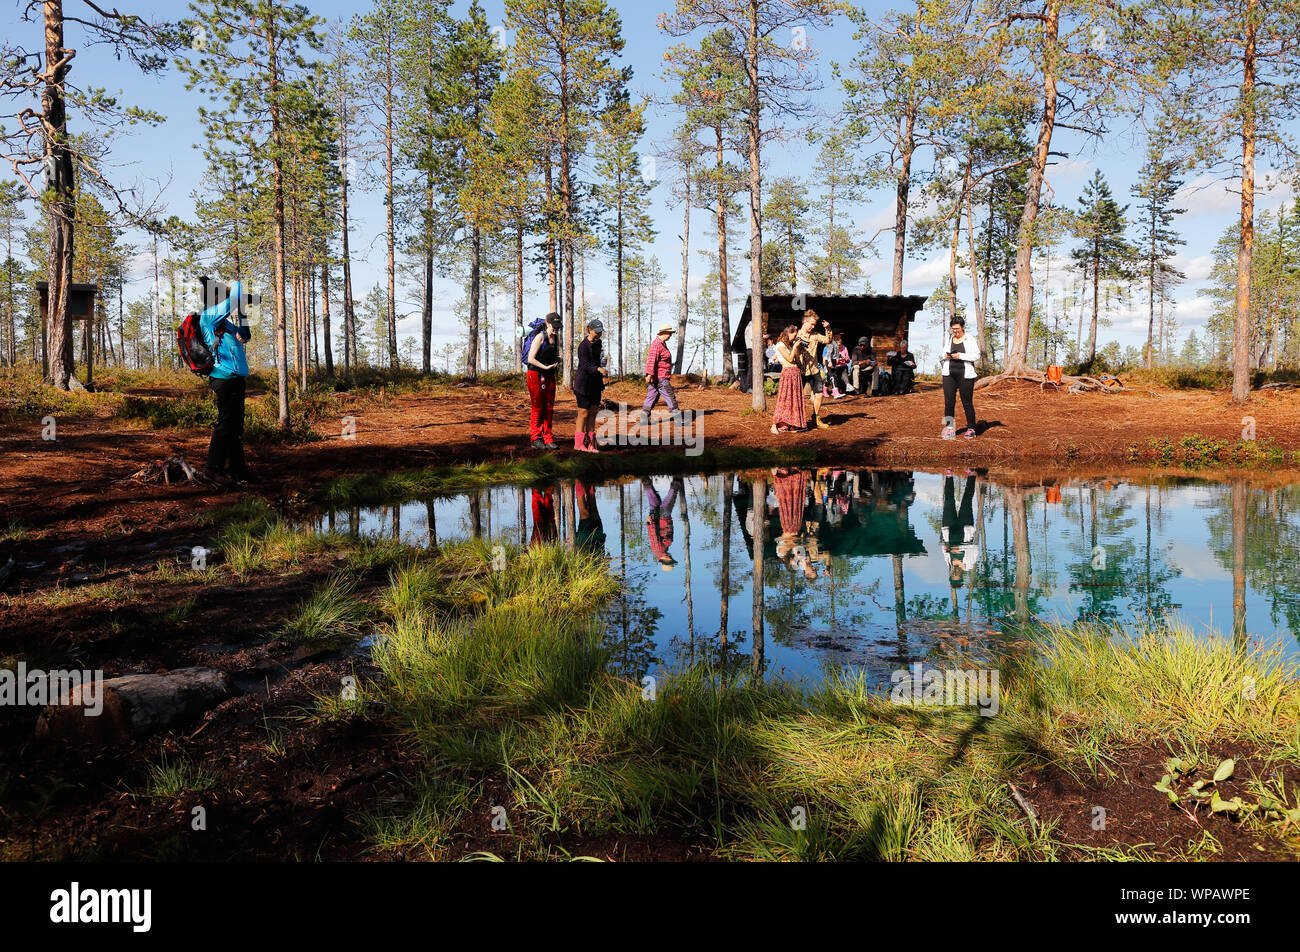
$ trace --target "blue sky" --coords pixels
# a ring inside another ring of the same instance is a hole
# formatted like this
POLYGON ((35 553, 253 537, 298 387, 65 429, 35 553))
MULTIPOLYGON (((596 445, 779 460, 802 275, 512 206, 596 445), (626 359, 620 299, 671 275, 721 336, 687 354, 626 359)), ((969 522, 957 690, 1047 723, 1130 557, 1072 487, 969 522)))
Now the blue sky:
MULTIPOLYGON (((145 78, 101 48, 80 50, 73 65, 72 80, 108 86, 111 93, 120 82, 125 100, 166 113, 167 123, 118 140, 113 153, 120 179, 154 178, 168 181, 163 198, 170 214, 193 218, 192 194, 202 173, 202 155, 191 146, 200 136, 196 112, 203 98, 187 90, 175 69, 157 78, 145 78)), ((1208 274, 1213 244, 1234 218, 1240 200, 1224 184, 1193 175, 1180 203, 1188 211, 1178 222, 1187 243, 1175 264, 1190 278, 1177 292, 1180 340, 1190 328, 1202 328, 1208 308, 1195 292, 1208 274)), ((1100 167, 1121 204, 1130 201, 1129 189, 1142 162, 1143 141, 1135 130, 1116 134, 1097 144, 1085 144, 1066 130, 1057 132, 1053 149, 1070 155, 1049 169, 1048 185, 1056 201, 1073 207, 1084 182, 1100 167)), ((669 90, 660 78, 663 52, 670 43, 655 27, 657 13, 669 8, 666 0, 654 5, 622 0, 613 4, 622 16, 627 46, 623 61, 633 68, 635 91, 660 97, 669 90)), ((354 195, 354 279, 357 296, 384 279, 382 194, 377 190, 354 195)), ((654 190, 652 213, 659 233, 649 250, 660 259, 671 298, 680 285, 681 213, 666 206, 667 186, 661 182, 654 190)), ((830 71, 832 62, 847 64, 854 52, 851 23, 842 18, 831 30, 809 33, 825 89, 815 100, 822 110, 834 112, 840 93, 830 71)), ((452 278, 440 278, 436 287, 435 345, 462 338, 462 325, 450 309, 463 293, 452 278)), ((946 252, 908 259, 904 293, 930 293, 947 273, 946 252)), ((1114 325, 1101 331, 1099 339, 1137 345, 1146 339, 1146 304, 1136 293, 1127 313, 1116 314, 1114 325)), ((870 237, 891 221, 891 196, 882 188, 852 210, 858 229, 870 237)), ((588 305, 595 314, 614 299, 609 267, 589 261, 586 278, 588 305)), ((876 240, 877 255, 863 262, 874 291, 888 291, 892 235, 884 232, 876 240)), ((798 149, 777 148, 767 175, 809 173, 815 151, 805 146, 798 149)), ((673 116, 661 110, 653 114, 643 151, 652 156, 673 127, 673 116)), ((362 3, 310 0, 309 8, 328 19, 345 18, 366 8, 362 3)), ((181 3, 131 3, 132 12, 174 17, 181 13, 181 3)), ((534 280, 525 299, 528 315, 544 312, 545 287, 534 280)), ((692 220, 692 248, 704 248, 709 241, 707 212, 692 220)), ((38 25, 14 23, 5 27, 28 45, 40 45, 38 25)), ((927 344, 937 345, 937 331, 924 327, 913 335, 915 347, 925 358, 927 344)), ((1274 209, 1289 193, 1280 189, 1261 193, 1258 210, 1274 209)), ((412 304, 399 326, 402 336, 418 334, 418 311, 412 304)), ((493 316, 505 330, 511 305, 507 295, 491 305, 493 316)), ((709 269, 704 259, 691 251, 692 291, 709 269)), ((1052 264, 1052 301, 1061 300, 1064 261, 1052 264)), ((490 22, 503 23, 502 0, 485 0, 490 22)), ((132 296, 143 297, 149 290, 143 260, 132 296)), ((861 4, 878 16, 894 5, 867 1, 861 4)), ((79 26, 70 24, 69 45, 80 46, 79 26)), ((744 248, 749 243, 747 218, 738 225, 744 248)), ((927 167, 933 156, 921 153, 917 162, 927 167)), ((461 13, 468 4, 459 2, 454 9, 461 13)), ((743 305, 733 305, 734 321, 743 305)), ((665 163, 657 162, 661 180, 665 163)), ((969 296, 968 282, 959 293, 969 296)), ((69 117, 75 132, 78 117, 69 117)))

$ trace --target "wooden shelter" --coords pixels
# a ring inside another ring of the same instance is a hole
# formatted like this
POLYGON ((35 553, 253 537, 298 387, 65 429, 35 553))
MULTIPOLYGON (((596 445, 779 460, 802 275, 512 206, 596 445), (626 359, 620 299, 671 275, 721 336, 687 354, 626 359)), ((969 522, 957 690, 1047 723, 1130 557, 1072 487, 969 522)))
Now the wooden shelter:
MULTIPOLYGON (((903 339, 908 338, 909 325, 928 299, 925 295, 817 294, 786 294, 763 295, 763 329, 775 340, 788 324, 800 324, 809 312, 830 322, 832 329, 842 332, 844 344, 851 350, 862 336, 869 339, 878 360, 882 362, 889 351, 898 349, 903 339)), ((751 321, 750 299, 748 297, 731 344, 732 353, 739 356, 738 372, 743 386, 748 386, 750 379, 748 333, 751 321)))
MULTIPOLYGON (((70 287, 69 311, 72 321, 84 321, 83 352, 86 365, 86 379, 83 384, 89 389, 93 384, 93 319, 96 295, 99 289, 97 284, 72 283, 70 287)), ((48 335, 48 300, 49 294, 48 281, 38 281, 36 287, 38 292, 42 339, 42 365, 43 377, 48 378, 49 374, 48 335)))

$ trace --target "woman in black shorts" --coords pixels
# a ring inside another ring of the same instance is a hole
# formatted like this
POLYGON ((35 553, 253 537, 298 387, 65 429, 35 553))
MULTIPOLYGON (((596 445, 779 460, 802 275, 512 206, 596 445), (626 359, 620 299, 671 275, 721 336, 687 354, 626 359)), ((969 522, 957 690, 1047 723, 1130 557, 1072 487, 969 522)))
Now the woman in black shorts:
POLYGON ((596 318, 586 324, 586 335, 579 345, 577 353, 578 364, 573 386, 578 408, 574 439, 574 450, 589 452, 599 452, 595 433, 597 412, 600 408, 605 378, 607 374, 602 348, 603 323, 596 318))

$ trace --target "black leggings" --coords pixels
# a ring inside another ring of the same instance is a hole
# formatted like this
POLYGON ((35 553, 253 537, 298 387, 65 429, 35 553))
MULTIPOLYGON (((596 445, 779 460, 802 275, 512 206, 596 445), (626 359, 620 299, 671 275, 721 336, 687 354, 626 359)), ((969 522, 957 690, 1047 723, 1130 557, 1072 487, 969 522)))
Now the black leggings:
POLYGON ((222 473, 228 466, 229 476, 241 478, 247 474, 243 445, 245 408, 246 378, 237 376, 232 378, 209 377, 209 385, 216 395, 218 417, 210 442, 207 466, 210 474, 222 473))
POLYGON ((954 418, 956 395, 960 392, 963 407, 968 428, 975 429, 976 419, 973 403, 973 392, 974 378, 960 377, 945 374, 942 378, 942 384, 944 396, 944 417, 954 418))

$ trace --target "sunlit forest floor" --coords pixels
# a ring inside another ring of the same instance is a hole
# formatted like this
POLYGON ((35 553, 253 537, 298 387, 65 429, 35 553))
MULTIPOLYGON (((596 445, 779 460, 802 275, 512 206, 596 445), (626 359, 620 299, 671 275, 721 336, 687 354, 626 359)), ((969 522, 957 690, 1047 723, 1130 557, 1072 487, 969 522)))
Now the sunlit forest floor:
MULTIPOLYGON (((941 440, 942 396, 934 380, 921 380, 915 393, 900 397, 827 399, 824 413, 831 429, 772 436, 769 415, 751 410, 751 397, 736 390, 677 377, 681 405, 697 412, 701 453, 677 464, 701 468, 740 451, 814 456, 822 462, 908 468, 976 466, 1000 477, 1040 478, 1079 473, 1176 472, 1300 471, 1300 389, 1257 390, 1245 407, 1233 406, 1226 389, 1173 389, 1177 376, 1127 379, 1128 393, 1064 395, 1020 380, 977 391, 978 440, 941 440)), ((561 388, 556 407, 557 452, 547 459, 527 446, 528 397, 518 376, 487 378, 477 384, 410 373, 366 373, 349 392, 321 380, 292 400, 292 429, 283 434, 276 425, 275 396, 260 377, 251 380, 247 435, 250 464, 264 479, 260 494, 285 500, 313 496, 329 481, 360 474, 489 463, 515 466, 510 478, 559 462, 576 470, 634 470, 650 455, 684 457, 683 447, 626 446, 593 455, 572 453, 570 438, 576 409, 571 393, 561 388)), ((158 528, 213 500, 211 490, 139 486, 124 480, 147 465, 177 454, 201 465, 215 414, 212 396, 194 375, 121 373, 101 370, 98 393, 67 395, 37 385, 30 374, 9 378, 0 387, 0 502, 7 519, 34 528, 66 523, 95 534, 124 526, 158 528)), ((635 415, 644 399, 644 385, 621 381, 605 390, 607 407, 627 404, 635 415)))
MULTIPOLYGON (((1154 386, 1122 394, 1055 395, 1019 382, 977 396, 986 429, 974 443, 943 443, 937 435, 941 396, 929 380, 912 396, 828 403, 831 430, 773 438, 743 393, 681 380, 681 404, 704 412, 704 456, 686 458, 680 447, 636 447, 598 454, 539 454, 526 448, 527 400, 516 377, 478 383, 375 375, 348 393, 320 383, 295 400, 295 430, 286 436, 274 427, 274 395, 254 380, 249 459, 264 483, 241 494, 131 480, 131 474, 176 453, 201 463, 212 419, 211 398, 194 378, 103 374, 103 393, 62 396, 18 378, 0 397, 0 566, 17 565, 0 588, 0 665, 102 668, 107 675, 205 665, 234 676, 236 693, 183 730, 91 748, 34 741, 35 709, 0 708, 0 854, 5 858, 419 859, 600 857, 609 859, 816 858, 950 859, 1269 858, 1295 855, 1300 838, 1300 692, 1275 660, 1173 632, 1028 631, 1032 651, 1008 660, 997 718, 958 709, 897 707, 854 682, 834 681, 812 693, 726 671, 682 671, 647 703, 640 687, 609 675, 593 618, 614 584, 602 563, 561 547, 509 552, 508 569, 494 572, 482 542, 426 550, 299 531, 293 518, 327 497, 336 503, 530 477, 763 465, 783 458, 916 468, 970 465, 1029 482, 1081 473, 1195 473, 1213 478, 1243 471, 1266 483, 1295 481, 1300 440, 1300 391, 1259 392, 1243 412, 1223 392, 1154 386), (374 655, 354 649, 366 633, 385 635, 374 655), (207 810, 207 831, 191 831, 193 807, 207 810), (1243 416, 1254 418, 1256 440, 1242 440, 1243 416), (191 562, 195 546, 210 552, 200 570, 191 562), (1232 776, 1211 780, 1227 758, 1232 776)), ((607 389, 607 399, 639 406, 644 391, 628 381, 607 389)), ((557 405, 558 435, 571 432, 574 404, 566 392, 557 405)))

